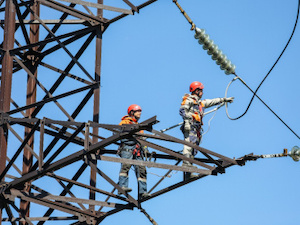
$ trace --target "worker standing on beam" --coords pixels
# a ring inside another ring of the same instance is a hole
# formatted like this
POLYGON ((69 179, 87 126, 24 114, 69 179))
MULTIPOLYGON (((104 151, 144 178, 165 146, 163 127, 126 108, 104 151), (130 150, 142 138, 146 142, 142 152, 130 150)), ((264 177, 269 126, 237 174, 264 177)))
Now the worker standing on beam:
MULTIPOLYGON (((129 159, 142 160, 147 152, 148 151, 146 146, 142 146, 134 137, 129 137, 121 140, 121 144, 119 150, 119 154, 121 158, 129 159)), ((151 195, 147 192, 147 172, 145 166, 140 166, 134 165, 135 171, 137 177, 138 183, 138 192, 140 198, 145 198, 151 195)), ((142 108, 138 105, 134 104, 129 106, 128 110, 128 115, 122 117, 121 121, 118 125, 129 124, 137 124, 141 116, 142 108)), ((128 187, 129 177, 128 178, 129 171, 132 165, 130 164, 122 164, 121 169, 119 175, 119 184, 124 191, 129 192, 133 190, 128 187)))
MULTIPOLYGON (((181 127, 181 131, 183 132, 185 141, 187 141, 197 145, 199 145, 201 140, 202 134, 202 128, 203 122, 202 122, 204 111, 203 109, 220 104, 224 102, 229 102, 229 103, 233 102, 234 97, 224 98, 218 98, 201 100, 203 93, 204 86, 201 82, 195 81, 190 84, 190 90, 191 94, 184 94, 183 99, 179 112, 183 119, 183 124, 181 127)), ((196 155, 196 151, 191 147, 184 145, 183 151, 183 155, 188 158, 192 158, 196 155)), ((192 163, 188 161, 184 160, 182 166, 193 167, 192 163)), ((188 179, 194 177, 194 175, 190 173, 185 173, 184 179, 188 179)))

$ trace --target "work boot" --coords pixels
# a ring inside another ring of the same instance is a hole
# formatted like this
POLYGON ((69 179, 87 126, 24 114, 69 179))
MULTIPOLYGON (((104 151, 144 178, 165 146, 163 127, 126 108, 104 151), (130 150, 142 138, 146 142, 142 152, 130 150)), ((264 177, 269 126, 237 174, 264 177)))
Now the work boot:
MULTIPOLYGON (((127 193, 132 191, 132 189, 128 187, 120 187, 127 193)), ((118 195, 124 194, 123 193, 122 194, 119 190, 118 195)))
POLYGON ((150 197, 151 195, 151 194, 147 192, 143 192, 145 193, 142 193, 139 195, 140 199, 150 197))
POLYGON ((189 178, 192 179, 190 178, 194 178, 198 177, 198 174, 194 174, 192 173, 189 178))
POLYGON ((184 180, 187 180, 198 177, 200 175, 196 174, 195 174, 187 172, 188 173, 184 173, 184 180))

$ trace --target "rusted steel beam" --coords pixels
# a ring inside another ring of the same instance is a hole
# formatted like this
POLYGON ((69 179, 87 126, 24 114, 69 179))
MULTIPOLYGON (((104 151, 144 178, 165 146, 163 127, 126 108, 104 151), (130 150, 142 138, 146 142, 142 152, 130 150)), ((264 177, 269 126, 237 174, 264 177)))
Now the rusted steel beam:
POLYGON ((16 189, 12 189, 10 190, 11 194, 4 194, 4 196, 13 196, 17 197, 26 201, 28 201, 41 205, 58 210, 72 215, 81 216, 83 215, 88 216, 94 217, 96 215, 88 211, 84 211, 70 204, 66 204, 61 202, 55 201, 51 201, 46 199, 42 199, 37 197, 36 194, 26 192, 17 190, 16 189))
POLYGON ((168 169, 179 171, 195 173, 210 175, 212 174, 211 170, 207 170, 189 167, 176 166, 172 165, 157 163, 139 160, 135 160, 120 158, 104 156, 97 155, 97 159, 105 161, 122 163, 134 165, 151 167, 155 168, 168 169))
MULTIPOLYGON (((51 30, 53 33, 57 33, 55 32, 61 27, 62 23, 67 17, 68 16, 70 15, 66 13, 63 13, 59 19, 60 21, 59 23, 55 24, 51 30)), ((42 51, 44 49, 45 45, 43 45, 39 47, 38 51, 42 51)), ((51 38, 51 36, 49 33, 45 38, 44 40, 48 40, 47 39, 51 38)), ((69 6, 70 8, 74 8, 75 6, 75 4, 70 4, 69 6)))
MULTIPOLYGON (((3 46, 3 50, 5 51, 4 56, 2 60, 2 68, 0 96, 0 112, 6 112, 10 110, 11 89, 12 81, 13 59, 8 53, 9 50, 13 49, 14 45, 15 17, 16 12, 15 7, 12 0, 6 0, 5 11, 4 37, 3 46)), ((5 125, 0 127, 0 173, 5 175, 6 165, 7 151, 7 147, 8 131, 5 125)), ((0 225, 2 218, 2 209, 0 209, 0 225)), ((5 178, 1 175, 0 182, 5 178)))
MULTIPOLYGON (((4 206, 8 216, 9 216, 8 221, 12 221, 10 222, 14 225, 16 225, 15 221, 13 221, 13 219, 14 217, 12 212, 8 204, 4 203, 6 205, 4 206)), ((3 218, 2 221, 5 221, 3 218)), ((1 224, 1 220, 0 222, 1 224)))
MULTIPOLYGON (((39 125, 39 121, 38 121, 31 130, 29 134, 27 134, 26 138, 24 140, 21 144, 17 151, 16 151, 14 155, 8 164, 3 170, 4 171, 0 171, 1 172, 0 176, 0 180, 2 180, 5 175, 17 158, 22 151, 22 150, 30 139, 38 127, 39 125)), ((6 165, 6 162, 3 164, 6 165)), ((6 158, 5 159, 6 161, 6 158)))
POLYGON ((82 126, 83 123, 81 122, 69 121, 55 120, 47 118, 45 118, 45 121, 46 125, 51 124, 55 124, 60 125, 71 128, 72 126, 76 126, 77 127, 82 126))
MULTIPOLYGON (((161 140, 162 140, 170 142, 178 143, 177 140, 178 139, 171 139, 167 136, 161 137, 163 136, 155 135, 140 133, 138 133, 135 135, 143 137, 156 139, 161 140)), ((216 160, 214 159, 208 154, 204 152, 201 153, 204 154, 207 158, 205 162, 213 163, 217 165, 218 167, 222 167, 222 165, 220 161, 221 160, 216 160)), ((203 162, 205 161, 201 160, 199 161, 203 162)), ((191 144, 189 143, 188 143, 186 144, 191 144)))
MULTIPOLYGON (((26 105, 33 104, 36 102, 36 97, 37 93, 36 88, 37 72, 37 68, 32 65, 35 59, 34 55, 26 56, 30 62, 30 67, 28 71, 27 86, 26 101, 26 105)), ((22 174, 25 174, 29 172, 32 166, 33 162, 33 153, 26 148, 24 148, 23 157, 23 167, 22 174)), ((27 44, 37 42, 39 39, 39 25, 31 25, 29 31, 30 29, 30 40, 27 41, 27 44)), ((29 217, 30 207, 30 202, 21 200, 20 203, 20 210, 23 215, 29 217)), ((34 147, 34 133, 28 141, 27 144, 32 150, 34 147)), ((39 14, 39 4, 33 3, 32 9, 35 13, 39 14)), ((31 114, 32 114, 34 110, 33 108, 26 109, 26 117, 31 118, 31 114)), ((28 38, 26 29, 23 22, 19 25, 21 26, 24 36, 28 38)), ((30 182, 24 186, 23 190, 30 193, 30 182)), ((25 127, 25 137, 31 132, 31 128, 25 127)), ((19 11, 17 6, 17 14, 20 21, 22 19, 19 11)), ((25 225, 27 222, 21 222, 19 223, 25 225)), ((31 50, 36 51, 37 49, 36 47, 31 50)), ((34 15, 30 14, 31 18, 34 15)))
MULTIPOLYGON (((89 85, 93 83, 93 82, 88 81, 84 79, 73 74, 68 73, 65 75, 75 80, 89 85)), ((43 66, 53 71, 60 73, 64 73, 64 71, 60 69, 46 63, 42 62, 40 62, 39 65, 43 66)))
POLYGON ((25 18, 23 18, 20 10, 16 0, 13 0, 13 1, 15 5, 16 10, 16 14, 20 22, 19 24, 21 28, 23 35, 24 38, 27 44, 29 44, 30 43, 29 36, 25 27, 23 20, 25 18))
POLYGON ((186 180, 183 181, 176 184, 175 184, 163 189, 151 194, 151 196, 143 199, 140 201, 143 202, 158 196, 166 193, 173 190, 185 185, 186 184, 190 183, 199 179, 206 177, 208 175, 202 175, 204 174, 200 175, 196 177, 186 180))
MULTIPOLYGON (((109 202, 107 201, 109 200, 111 196, 107 196, 107 199, 106 197, 105 202, 109 202)), ((115 186, 112 191, 109 193, 113 194, 116 189, 115 186)), ((104 207, 100 207, 98 211, 98 212, 102 212, 101 211, 103 208, 104 207)), ((129 201, 128 200, 128 202, 129 202, 129 201)))
POLYGON ((200 166, 206 168, 210 170, 214 170, 215 168, 211 166, 204 163, 203 163, 191 158, 188 158, 184 156, 183 155, 173 151, 169 149, 159 145, 143 140, 139 140, 139 141, 142 145, 147 146, 151 148, 156 149, 165 153, 169 155, 171 155, 178 158, 179 159, 185 160, 200 166))
POLYGON ((139 13, 139 9, 133 4, 128 0, 123 0, 123 2, 124 2, 129 6, 130 6, 133 11, 139 13))
MULTIPOLYGON (((89 37, 84 43, 75 56, 78 60, 80 57, 93 39, 93 37, 95 36, 91 35, 89 37)), ((49 92, 53 94, 54 92, 58 87, 64 79, 66 76, 63 72, 61 75, 49 90, 49 92)), ((87 102, 88 100, 91 96, 90 95, 87 99, 87 95, 84 100, 86 101, 82 101, 76 110, 76 115, 77 114, 87 102)), ((75 62, 71 61, 68 65, 64 71, 68 74, 75 64, 75 62)), ((33 112, 33 116, 36 116, 39 111, 41 110, 42 106, 40 106, 36 108, 34 114, 33 112)), ((47 98, 47 94, 46 96, 42 99, 46 99, 47 98)), ((90 93, 91 92, 87 93, 90 94, 90 93)), ((73 113, 74 115, 75 113, 75 112, 73 113)), ((72 116, 73 118, 75 117, 73 116, 72 116)))
POLYGON ((140 210, 147 218, 153 225, 158 225, 156 221, 144 210, 146 209, 141 208, 140 210))
POLYGON ((10 201, 9 203, 19 215, 20 219, 21 218, 28 223, 28 224, 33 225, 33 224, 30 219, 21 213, 19 209, 15 204, 15 203, 10 201))
MULTIPOLYGON (((114 209, 112 210, 111 210, 102 214, 102 216, 98 218, 95 224, 97 225, 102 222, 105 218, 121 211, 125 209, 114 209)), ((79 223, 75 223, 72 225, 80 225, 79 223)), ((130 204, 129 202, 128 207, 130 204)))
MULTIPOLYGON (((41 53, 41 59, 42 59, 46 56, 56 51, 61 49, 61 45, 59 44, 56 45, 48 49, 41 53)), ((69 39, 62 42, 63 45, 66 46, 76 41, 85 36, 85 34, 81 34, 70 38, 69 39)), ((89 40, 93 39, 95 34, 93 33, 95 32, 91 32, 91 33, 87 39, 87 41, 92 42, 90 41, 89 40)), ((67 74, 65 70, 62 74, 66 73, 67 74)), ((92 80, 90 76, 89 79, 93 81, 93 78, 92 80)), ((73 62, 72 59, 71 61, 73 62)))
MULTIPOLYGON (((96 39, 95 54, 95 73, 94 80, 99 83, 101 83, 101 78, 102 48, 102 41, 103 27, 101 24, 96 31, 96 36, 95 34, 96 39)), ((100 86, 96 89, 94 89, 94 93, 93 94, 94 98, 93 107, 93 122, 98 123, 99 123, 100 105, 100 86)), ((90 175, 90 185, 94 187, 96 187, 96 171, 92 169, 91 168, 90 175)), ((92 130, 93 135, 92 139, 92 143, 94 144, 98 142, 100 140, 96 137, 100 134, 98 128, 93 127, 92 130)), ((97 17, 103 18, 103 9, 98 8, 97 11, 97 17)), ((95 199, 96 197, 96 193, 92 190, 90 190, 89 198, 91 199, 95 199)), ((98 0, 97 3, 103 5, 103 0, 98 0)), ((90 205, 89 209, 94 210, 94 206, 90 205)), ((97 164, 97 160, 96 160, 92 163, 97 164)))
POLYGON ((67 6, 63 4, 59 3, 55 1, 49 0, 38 0, 40 3, 44 5, 62 12, 67 13, 70 15, 80 19, 83 19, 90 23, 92 24, 90 25, 95 25, 100 23, 104 23, 106 22, 104 19, 96 17, 97 16, 92 16, 88 14, 82 12, 73 8, 67 6))
MULTIPOLYGON (((32 1, 30 0, 28 1, 24 1, 19 3, 18 5, 21 6, 31 5, 32 3, 32 1)), ((0 12, 4 12, 5 10, 5 6, 4 8, 0 8, 0 12)), ((4 3, 5 0, 1 0, 1 3, 3 1, 4 3)))
MULTIPOLYGON (((88 77, 92 80, 94 79, 92 77, 88 72, 81 64, 76 57, 73 56, 73 55, 60 40, 57 40, 58 43, 61 49, 62 48, 70 57, 85 74, 88 77)), ((35 18, 39 20, 41 23, 41 24, 48 32, 52 37, 55 37, 55 34, 50 30, 52 29, 49 29, 47 25, 43 23, 41 19, 37 15, 32 12, 35 16, 35 18)))
MULTIPOLYGON (((176 161, 180 159, 177 157, 165 154, 161 154, 154 152, 153 153, 149 153, 147 154, 147 158, 154 159, 154 160, 161 159, 174 160, 176 161)), ((102 149, 101 150, 101 155, 108 154, 116 155, 117 154, 117 150, 107 149, 108 148, 104 148, 102 149)), ((214 161, 212 161, 206 158, 200 158, 196 157, 195 160, 205 163, 214 163, 214 161)), ((219 159, 218 161, 224 168, 224 165, 223 165, 225 162, 219 159)), ((236 161, 240 164, 237 158, 236 161)))
MULTIPOLYGON (((28 152, 29 150, 31 154, 37 158, 35 159, 38 159, 38 155, 35 153, 32 147, 32 145, 29 145, 30 141, 30 139, 25 146, 24 149, 28 150, 28 152)), ((13 135, 14 133, 15 138, 16 137, 22 144, 24 140, 20 137, 16 131, 8 124, 7 125, 8 129, 10 130, 13 135)), ((30 129, 28 133, 26 133, 25 137, 26 139, 27 134, 30 133, 30 129)), ((27 128, 26 126, 25 129, 27 128)), ((33 138, 33 135, 32 136, 33 138)))
MULTIPOLYGON (((72 154, 51 164, 47 167, 45 168, 41 171, 33 171, 9 183, 1 188, 1 184, 0 187, 2 192, 13 187, 23 184, 28 181, 37 179, 37 178, 41 177, 47 173, 53 171, 54 171, 78 161, 82 160, 85 155, 94 153, 99 149, 103 147, 107 146, 123 138, 127 137, 130 134, 126 132, 122 133, 124 134, 116 134, 97 143, 93 145, 91 145, 89 150, 87 151, 82 150, 72 154)), ((139 130, 142 130, 142 127, 140 127, 139 130)))
MULTIPOLYGON (((87 166, 84 162, 81 167, 77 170, 75 174, 72 178, 73 181, 77 181, 78 179, 82 174, 85 170, 87 166)), ((54 209, 49 208, 45 214, 43 215, 46 217, 50 216, 54 210, 54 209)), ((72 188, 74 184, 72 183, 68 183, 67 188, 70 189, 72 188)), ((63 190, 60 195, 61 196, 65 196, 67 193, 67 191, 65 190, 63 190)), ((36 225, 40 225, 44 224, 45 221, 41 221, 36 225)))
MULTIPOLYGON (((146 2, 142 4, 141 4, 136 7, 138 11, 143 8, 157 1, 158 0, 150 0, 146 2)), ((127 14, 122 14, 112 19, 107 22, 109 24, 113 23, 129 15, 127 14)))
MULTIPOLYGON (((171 168, 164 176, 162 176, 160 180, 154 185, 153 186, 153 187, 149 189, 148 193, 151 193, 164 179, 172 172, 171 168)), ((182 161, 180 160, 178 160, 175 165, 176 166, 182 161)))
MULTIPOLYGON (((71 134, 67 132, 65 132, 65 135, 61 133, 59 133, 46 129, 44 129, 44 133, 45 133, 59 139, 66 140, 71 136, 71 134)), ((84 142, 84 140, 78 137, 76 137, 72 139, 71 142, 80 146, 83 146, 84 142)), ((18 124, 25 127, 32 128, 33 126, 32 124, 23 122, 14 123, 14 124, 18 124)), ((40 128, 37 128, 38 131, 40 131, 40 128)))
POLYGON ((121 193, 127 197, 129 201, 135 205, 137 208, 139 204, 138 204, 137 200, 136 200, 130 195, 126 192, 116 183, 111 179, 102 171, 94 164, 92 163, 90 159, 91 157, 88 155, 86 155, 85 159, 85 163, 87 164, 101 176, 107 181, 115 188, 121 193))
POLYGON ((45 132, 44 134, 45 126, 45 119, 41 119, 43 120, 40 120, 40 137, 39 154, 38 163, 39 169, 41 172, 44 162, 43 163, 44 156, 43 150, 44 148, 44 136, 45 132))
POLYGON ((191 147, 203 153, 205 153, 218 157, 224 161, 227 161, 232 163, 236 165, 238 165, 238 164, 235 160, 222 155, 204 148, 201 147, 197 145, 185 141, 171 136, 155 130, 152 130, 152 132, 163 137, 169 138, 169 140, 174 140, 175 142, 190 146, 191 147))
MULTIPOLYGON (((18 175, 22 175, 22 173, 20 169, 14 164, 12 164, 13 168, 20 174, 18 175)), ((10 158, 8 156, 6 159, 8 163, 10 162, 10 158)), ((12 178, 15 179, 15 178, 16 177, 12 178)))
MULTIPOLYGON (((200 175, 197 177, 195 177, 188 180, 185 180, 176 184, 172 185, 168 187, 158 191, 152 194, 151 197, 146 198, 141 200, 141 202, 142 202, 146 201, 150 199, 166 193, 173 190, 178 188, 186 184, 197 180, 203 178, 207 176, 208 175, 200 175)), ((246 155, 243 157, 241 157, 236 160, 239 161, 243 161, 241 162, 251 161, 252 159, 251 157, 247 157, 250 155, 246 155)), ((223 167, 227 168, 235 165, 237 164, 227 162, 227 164, 223 167)), ((241 165, 243 165, 242 162, 241 165)))
MULTIPOLYGON (((68 24, 70 25, 75 24, 75 25, 79 24, 83 24, 87 23, 86 20, 78 19, 71 19, 62 21, 57 19, 44 19, 41 21, 45 24, 60 24, 58 23, 64 24, 68 24)), ((42 24, 38 21, 40 20, 32 19, 34 20, 23 20, 24 25, 38 24, 42 24)), ((21 23, 21 21, 20 20, 16 20, 16 23, 17 25, 21 23)), ((4 20, 0 20, 0 24, 4 24, 4 20)))
MULTIPOLYGON (((93 93, 93 90, 90 90, 82 101, 79 105, 75 110, 72 115, 73 118, 76 118, 79 113, 88 100, 89 100, 93 93)), ((50 152, 55 145, 60 139, 59 137, 55 137, 48 146, 45 150, 44 153, 44 157, 46 157, 50 152)), ((63 134, 66 132, 67 128, 65 127, 63 127, 59 132, 58 134, 62 135, 63 134)), ((38 165, 36 163, 33 167, 33 171, 34 170, 36 169, 38 165)), ((83 144, 82 145, 83 147, 83 144)))
POLYGON ((47 173, 47 176, 52 177, 56 179, 58 179, 81 187, 92 190, 99 193, 112 197, 118 199, 129 202, 126 198, 114 194, 100 189, 92 186, 81 183, 76 181, 59 176, 53 173, 47 173))
MULTIPOLYGON (((62 187, 70 196, 70 197, 75 198, 76 198, 76 197, 71 190, 67 188, 65 184, 60 180, 59 179, 55 179, 62 187)), ((42 193, 45 193, 45 191, 35 186, 31 185, 31 188, 38 191, 42 193)), ((86 210, 85 206, 81 203, 77 203, 81 208, 82 210, 86 210)), ((47 192, 50 196, 51 194, 47 192)))
POLYGON ((14 203, 15 202, 10 202, 10 205, 16 210, 19 215, 19 217, 23 218, 28 224, 33 225, 33 224, 29 218, 21 213, 19 209, 14 203))
MULTIPOLYGON (((47 38, 46 40, 40 41, 33 43, 17 48, 10 50, 10 54, 13 55, 14 55, 23 50, 31 49, 32 48, 37 46, 42 47, 42 46, 44 47, 45 45, 58 40, 68 38, 68 37, 79 36, 81 37, 90 33, 96 29, 95 27, 90 27, 75 31, 74 31, 64 34, 58 36, 52 37, 47 38), (83 36, 80 36, 81 35, 83 36)), ((40 48, 36 50, 39 52, 43 49, 40 48)))
MULTIPOLYGON (((27 97, 26 105, 34 104, 36 101, 36 84, 50 97, 48 98, 53 98, 52 94, 41 84, 37 78, 36 71, 30 71, 30 69, 25 66, 21 60, 14 56, 15 61, 28 73, 28 87, 27 96, 31 96, 29 97, 31 98, 27 97)), ((61 111, 71 120, 73 120, 71 117, 63 107, 56 101, 54 101, 54 102, 61 111)), ((27 114, 27 117, 30 117, 34 110, 33 108, 30 108, 26 110, 27 114)), ((32 66, 31 69, 33 69, 32 66)))
POLYGON ((77 136, 77 134, 81 132, 81 131, 85 126, 84 122, 72 135, 73 136, 71 136, 59 147, 55 153, 51 155, 49 159, 44 163, 44 167, 50 166, 48 165, 64 150, 71 141, 72 140, 77 136))
MULTIPOLYGON (((77 216, 73 216, 71 217, 30 217, 28 218, 32 221, 61 221, 74 220, 78 220, 78 218, 77 216)), ((2 221, 5 222, 10 222, 14 224, 16 224, 16 222, 23 221, 25 221, 24 218, 18 217, 12 217, 14 218, 9 219, 11 218, 3 218, 2 221)))
POLYGON ((39 119, 37 118, 14 118, 9 116, 7 120, 7 121, 9 124, 22 123, 34 123, 38 122, 39 119))
POLYGON ((78 0, 59 0, 61 1, 68 2, 85 6, 93 7, 98 9, 102 9, 116 12, 120 12, 121 13, 133 15, 133 12, 130 10, 123 9, 121 8, 113 7, 101 4, 102 3, 95 3, 89 2, 78 0))
MULTIPOLYGON (((116 134, 97 143, 93 145, 91 145, 89 150, 87 151, 82 150, 68 156, 49 165, 48 167, 41 171, 33 171, 11 182, 4 185, 0 185, 1 191, 2 193, 11 188, 19 185, 23 184, 28 181, 37 179, 37 178, 42 176, 51 171, 54 171, 71 164, 82 159, 85 155, 94 154, 98 150, 111 144, 123 138, 127 137, 131 133, 125 132, 121 134, 116 134)), ((156 117, 154 117, 147 120, 147 124, 140 124, 133 130, 130 132, 137 132, 140 130, 146 130, 153 126, 151 125, 156 122, 156 117)), ((97 170, 98 174, 100 172, 97 167, 96 167, 87 160, 90 166, 97 170)), ((102 173, 105 178, 111 182, 114 183, 109 177, 102 173)), ((124 192, 117 184, 117 189, 124 192)))
MULTIPOLYGON (((64 126, 61 128, 58 127, 51 124, 46 124, 46 126, 59 132, 64 128, 68 128, 74 130, 76 130, 76 128, 71 126, 64 126)), ((80 141, 80 145, 82 146, 82 144, 84 141, 84 139, 80 137, 77 137, 73 139, 79 141, 80 141)), ((64 133, 66 137, 68 137, 72 135, 70 132, 65 131, 64 133)), ((53 134, 52 136, 54 136, 53 134)), ((75 143, 74 141, 73 143, 75 143)))
MULTIPOLYGON (((61 121, 48 119, 49 118, 44 118, 44 119, 46 123, 45 125, 59 132, 63 129, 69 128, 73 130, 74 130, 78 129, 73 126, 81 126, 82 122, 81 122, 61 121), (54 124, 58 124, 64 126, 61 128, 52 125, 54 124)), ((9 124, 15 125, 13 124, 18 124, 26 127, 31 128, 34 126, 29 123, 34 123, 38 121, 40 119, 36 118, 32 119, 22 118, 16 118, 8 117, 7 121, 9 126, 9 124)), ((56 132, 45 129, 45 133, 57 137, 59 137, 65 140, 71 136, 72 134, 66 131, 64 132, 65 136, 60 134, 57 134, 56 132)), ((73 143, 76 143, 82 146, 83 141, 85 140, 79 137, 75 137, 73 143)), ((104 137, 98 136, 98 138, 103 139, 104 139, 104 137)), ((17 136, 19 135, 15 135, 20 141, 21 139, 17 136)), ((13 132, 12 128, 11 131, 13 132)), ((36 129, 39 130, 41 129, 36 129)))
POLYGON ((42 106, 49 102, 58 100, 59 99, 75 94, 81 92, 98 86, 100 84, 93 84, 84 87, 73 90, 59 95, 51 97, 52 98, 47 98, 41 101, 39 101, 35 103, 25 106, 18 108, 20 109, 15 109, 8 112, 9 115, 11 115, 18 112, 22 111, 26 109, 32 108, 38 106, 42 106))
MULTIPOLYGON (((12 99, 11 98, 11 103, 15 108, 19 108, 18 104, 12 99)), ((20 113, 25 117, 26 117, 26 116, 25 112, 21 111, 20 113)), ((1 78, 0 77, 0 79, 1 79, 1 78)))
MULTIPOLYGON (((91 204, 97 206, 102 206, 112 208, 128 208, 128 205, 125 206, 124 204, 113 203, 86 199, 70 197, 60 196, 51 195, 50 193, 29 193, 22 191, 17 190, 15 189, 11 189, 9 194, 4 194, 5 198, 14 197, 24 198, 26 197, 40 201, 49 200, 53 200, 63 204, 59 205, 66 208, 70 209, 76 206, 69 205, 68 203, 72 203, 91 204), (70 207, 66 207, 67 206, 72 206, 70 207)), ((57 204, 52 201, 47 201, 49 204, 54 203, 55 206, 57 204)), ((80 209, 76 207, 76 211, 77 210, 82 210, 80 209)), ((82 211, 86 213, 86 210, 82 211)), ((88 215, 91 216, 91 214, 88 215)))

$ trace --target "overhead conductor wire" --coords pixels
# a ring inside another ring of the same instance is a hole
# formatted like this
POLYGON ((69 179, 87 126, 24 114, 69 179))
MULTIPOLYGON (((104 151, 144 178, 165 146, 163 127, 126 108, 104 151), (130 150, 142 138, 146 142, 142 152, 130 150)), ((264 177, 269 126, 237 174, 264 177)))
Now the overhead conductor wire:
POLYGON ((263 83, 270 74, 280 59, 287 48, 293 36, 297 26, 299 14, 300 6, 300 0, 298 0, 298 5, 297 14, 293 30, 288 41, 285 46, 281 53, 271 68, 258 86, 254 92, 245 82, 244 80, 234 73, 235 77, 236 76, 228 85, 225 92, 225 97, 227 97, 227 95, 228 89, 232 82, 238 79, 253 93, 253 95, 244 113, 239 116, 235 118, 231 118, 228 113, 228 107, 227 103, 225 103, 226 113, 229 119, 234 120, 240 119, 242 117, 246 114, 250 107, 253 101, 255 96, 275 115, 298 139, 300 139, 299 135, 282 120, 266 103, 256 94, 263 83))
MULTIPOLYGON (((234 120, 240 119, 242 117, 246 114, 250 107, 252 103, 255 96, 278 118, 298 139, 300 139, 299 135, 288 126, 271 108, 257 95, 257 92, 263 83, 270 74, 278 62, 288 46, 295 32, 298 21, 300 5, 300 0, 298 0, 297 14, 296 19, 293 30, 287 43, 279 56, 273 65, 259 85, 254 92, 247 84, 246 84, 244 80, 235 73, 235 66, 232 64, 226 63, 224 64, 224 68, 220 68, 226 70, 226 75, 233 74, 236 76, 228 85, 225 92, 225 97, 227 97, 227 95, 228 89, 232 82, 238 79, 253 93, 253 95, 244 113, 238 117, 234 118, 231 118, 228 113, 228 103, 225 103, 226 113, 229 119, 234 120)), ((203 29, 199 29, 197 30, 196 26, 187 14, 182 8, 177 1, 178 0, 173 0, 173 1, 187 20, 191 25, 191 30, 192 30, 196 29, 196 33, 195 38, 199 40, 199 44, 211 44, 213 47, 213 43, 210 39, 209 41, 209 36, 204 36, 206 35, 204 30, 203 29), (209 42, 207 43, 202 43, 203 41, 204 40, 200 41, 201 37, 205 39, 209 42)), ((217 52, 217 46, 214 46, 216 55, 221 55, 225 60, 226 58, 227 57, 220 53, 222 52, 221 51, 217 52)), ((210 48, 206 46, 206 48, 202 47, 206 50, 210 48)), ((213 58, 213 60, 218 60, 215 58, 213 58)), ((209 50, 208 52, 209 56, 211 53, 209 54, 209 50)))

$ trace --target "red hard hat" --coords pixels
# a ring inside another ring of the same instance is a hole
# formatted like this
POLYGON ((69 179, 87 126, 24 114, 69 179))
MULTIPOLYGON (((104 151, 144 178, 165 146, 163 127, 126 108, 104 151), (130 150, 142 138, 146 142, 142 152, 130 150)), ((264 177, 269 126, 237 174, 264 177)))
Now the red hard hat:
POLYGON ((142 110, 140 106, 136 104, 133 104, 129 106, 128 110, 127 111, 129 115, 131 111, 138 111, 138 110, 142 111, 142 110))
POLYGON ((197 89, 204 89, 204 86, 201 82, 195 81, 196 82, 192 82, 190 86, 190 92, 192 92, 196 90, 197 89))

